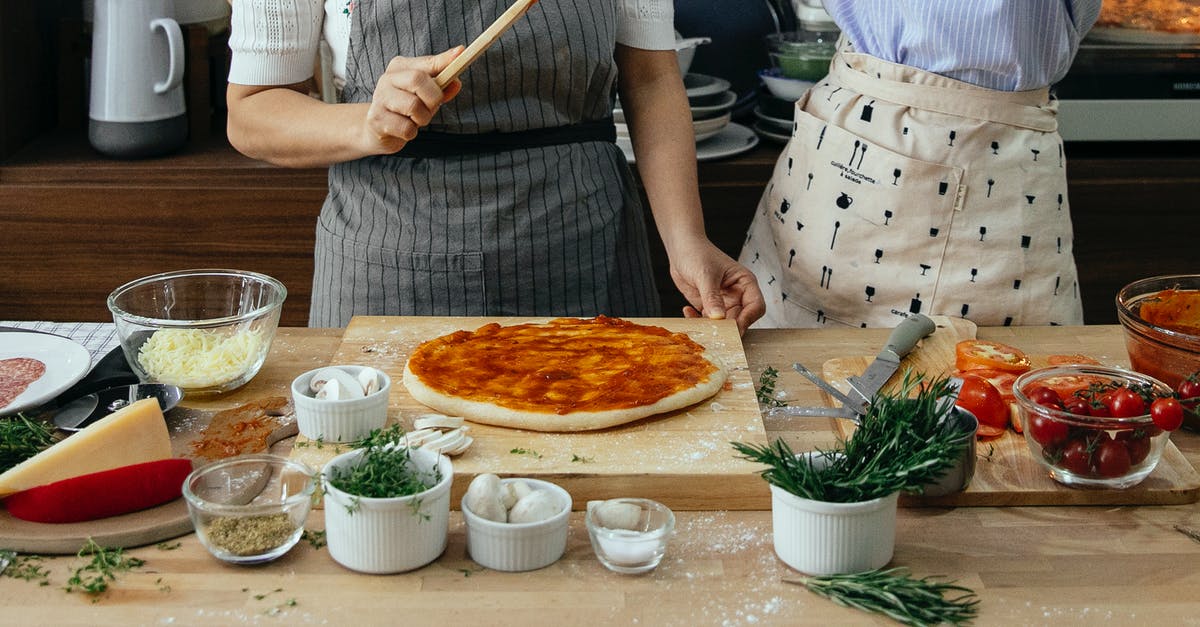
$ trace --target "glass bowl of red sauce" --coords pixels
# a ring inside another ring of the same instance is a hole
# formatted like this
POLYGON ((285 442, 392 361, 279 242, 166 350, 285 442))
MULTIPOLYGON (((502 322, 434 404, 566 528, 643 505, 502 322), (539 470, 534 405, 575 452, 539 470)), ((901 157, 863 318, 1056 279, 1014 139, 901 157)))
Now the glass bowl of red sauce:
MULTIPOLYGON (((1200 370, 1200 274, 1149 277, 1132 282, 1121 289, 1116 298, 1118 318, 1124 330, 1126 345, 1132 369, 1151 376, 1165 383, 1173 389, 1178 389, 1181 382, 1200 370)), ((1200 431, 1200 416, 1194 409, 1185 412, 1184 427, 1200 431)))

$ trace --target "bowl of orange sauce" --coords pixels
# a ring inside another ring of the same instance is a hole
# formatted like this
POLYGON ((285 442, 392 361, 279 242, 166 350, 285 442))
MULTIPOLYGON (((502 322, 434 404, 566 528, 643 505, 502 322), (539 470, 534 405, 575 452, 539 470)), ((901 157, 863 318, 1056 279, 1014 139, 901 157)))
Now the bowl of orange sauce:
MULTIPOLYGON (((1177 389, 1181 381, 1200 370, 1200 275, 1169 275, 1141 279, 1128 284, 1119 291, 1116 298, 1118 318, 1124 330, 1127 351, 1132 369, 1151 376, 1177 389)), ((1200 431, 1200 418, 1193 410, 1185 413, 1184 427, 1200 431)))

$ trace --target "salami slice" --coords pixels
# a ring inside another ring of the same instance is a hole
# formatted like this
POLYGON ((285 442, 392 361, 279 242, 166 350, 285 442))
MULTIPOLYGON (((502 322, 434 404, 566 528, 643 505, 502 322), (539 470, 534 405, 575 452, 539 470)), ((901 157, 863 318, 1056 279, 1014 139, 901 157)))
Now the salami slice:
POLYGON ((43 376, 46 370, 45 364, 37 359, 21 357, 0 360, 0 408, 7 406, 27 389, 29 385, 36 381, 43 376))

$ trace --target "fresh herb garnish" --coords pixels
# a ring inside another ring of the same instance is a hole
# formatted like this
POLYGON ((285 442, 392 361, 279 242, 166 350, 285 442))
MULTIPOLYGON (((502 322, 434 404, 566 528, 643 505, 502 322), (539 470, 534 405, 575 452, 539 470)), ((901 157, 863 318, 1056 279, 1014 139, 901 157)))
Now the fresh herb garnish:
POLYGON ((913 578, 903 566, 890 569, 868 571, 859 573, 783 580, 787 583, 802 585, 812 592, 829 599, 840 605, 884 615, 906 625, 964 624, 976 617, 980 600, 971 589, 933 577, 913 578))
POLYGON ((313 549, 319 549, 325 547, 327 543, 325 530, 313 531, 305 530, 302 534, 302 539, 308 542, 313 549))
POLYGON ((96 596, 106 591, 110 582, 116 580, 116 573, 128 571, 144 565, 144 560, 124 556, 121 548, 111 549, 101 547, 90 538, 87 543, 76 555, 81 558, 91 556, 91 562, 76 569, 65 587, 66 592, 81 591, 96 596))
POLYGON ((779 373, 777 370, 769 366, 760 374, 759 380, 759 384, 756 390, 756 394, 759 404, 765 407, 782 407, 787 405, 787 402, 776 398, 774 394, 775 390, 775 386, 779 373))
POLYGON ((352 466, 332 469, 329 481, 336 488, 356 497, 379 498, 391 498, 415 495, 434 487, 442 480, 440 468, 436 466, 428 472, 422 472, 413 465, 410 455, 410 449, 405 445, 404 432, 397 424, 387 429, 372 431, 362 442, 363 453, 352 466))
POLYGON ((0 550, 0 563, 7 563, 7 567, 3 571, 4 576, 29 582, 37 581, 41 587, 49 585, 49 572, 41 564, 44 558, 38 555, 21 555, 11 550, 0 550))
POLYGON ((580 456, 576 454, 572 454, 571 462, 590 463, 595 461, 593 457, 588 457, 580 456))
POLYGON ((541 459, 543 455, 534 450, 517 447, 510 450, 510 454, 530 456, 536 459, 541 459))
POLYGON ((761 473, 768 482, 800 497, 823 502, 859 502, 888 496, 897 491, 916 492, 926 484, 939 478, 961 455, 966 444, 961 431, 946 427, 954 407, 951 395, 953 387, 948 378, 938 378, 926 384, 921 383, 922 376, 906 373, 901 389, 895 394, 877 394, 854 434, 837 449, 819 452, 826 464, 815 463, 812 457, 797 456, 781 438, 768 445, 757 445, 734 442, 733 446, 745 459, 771 466, 761 473))
POLYGON ((54 428, 47 423, 29 418, 19 412, 16 416, 0 419, 0 473, 5 472, 54 444, 54 428))
POLYGON ((169 551, 178 549, 182 546, 182 542, 161 542, 155 545, 157 549, 164 551, 169 551))

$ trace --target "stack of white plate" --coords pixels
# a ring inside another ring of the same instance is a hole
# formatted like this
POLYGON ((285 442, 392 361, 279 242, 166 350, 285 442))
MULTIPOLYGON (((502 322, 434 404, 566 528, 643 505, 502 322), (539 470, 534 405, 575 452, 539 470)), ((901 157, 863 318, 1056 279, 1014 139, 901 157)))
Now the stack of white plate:
MULTIPOLYGON (((748 150, 757 144, 757 136, 746 127, 731 122, 731 110, 737 100, 737 96, 730 88, 730 83, 724 79, 700 74, 690 73, 684 76, 684 84, 688 97, 697 149, 697 159, 702 160, 727 156, 748 150)), ((619 101, 613 113, 617 132, 617 143, 631 164, 634 160, 628 129, 619 101)))
POLYGON ((779 143, 787 143, 791 137, 794 123, 793 118, 795 102, 777 98, 763 89, 758 95, 758 104, 753 111, 756 118, 752 129, 762 138, 779 143))

